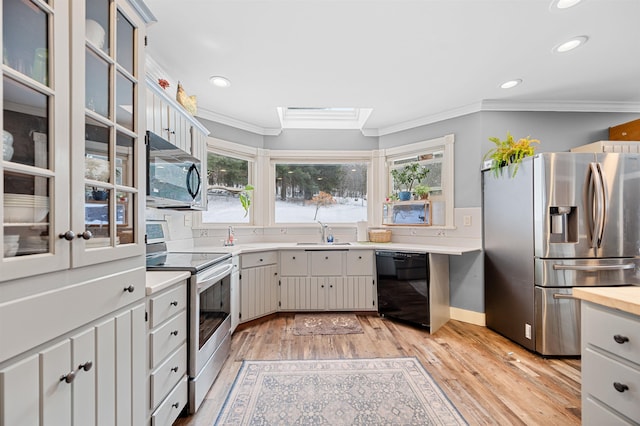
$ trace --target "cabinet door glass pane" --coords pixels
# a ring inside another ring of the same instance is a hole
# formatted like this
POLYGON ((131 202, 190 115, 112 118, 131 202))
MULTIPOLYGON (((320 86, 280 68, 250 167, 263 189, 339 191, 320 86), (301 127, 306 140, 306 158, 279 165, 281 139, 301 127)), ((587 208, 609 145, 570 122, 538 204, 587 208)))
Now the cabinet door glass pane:
POLYGON ((94 186, 86 185, 85 190, 85 228, 92 233, 92 238, 86 241, 86 248, 106 247, 111 245, 110 234, 111 236, 111 190, 104 188, 94 186))
POLYGON ((85 25, 86 37, 89 42, 97 48, 108 54, 109 54, 110 40, 109 13, 110 1, 100 0, 86 0, 86 20, 85 25))
POLYGON ((110 132, 108 127, 90 118, 87 118, 85 128, 85 178, 88 179, 103 182, 110 182, 110 163, 109 136, 110 132))
POLYGON ((49 186, 49 178, 32 176, 25 174, 4 170, 4 186, 5 190, 3 204, 4 246, 3 257, 10 257, 49 252, 50 247, 49 228, 50 207, 49 186))
POLYGON ((134 103, 134 83, 119 72, 117 74, 116 89, 117 87, 116 102, 117 107, 116 112, 116 122, 124 127, 133 131, 133 111, 135 106, 134 103))
POLYGON ((46 50, 48 46, 48 15, 31 1, 23 0, 3 0, 3 63, 20 72, 45 84, 48 80, 47 75, 48 68, 46 50))
POLYGON ((105 117, 110 118, 109 113, 109 65, 102 59, 89 49, 86 52, 86 108, 95 112, 105 117))
POLYGON ((126 71, 135 76, 134 69, 134 27, 124 15, 118 10, 117 21, 117 56, 117 63, 125 69, 126 71))
POLYGON ((116 184, 126 186, 133 187, 133 176, 134 156, 135 138, 126 135, 119 132, 117 133, 116 148, 116 184))
POLYGON ((48 128, 49 118, 48 97, 40 93, 4 76, 3 81, 3 116, 4 120, 3 139, 3 160, 38 167, 45 169, 49 167, 48 128))
POLYGON ((116 222, 117 232, 116 245, 134 243, 135 216, 133 207, 135 194, 124 191, 117 191, 116 216, 116 222))

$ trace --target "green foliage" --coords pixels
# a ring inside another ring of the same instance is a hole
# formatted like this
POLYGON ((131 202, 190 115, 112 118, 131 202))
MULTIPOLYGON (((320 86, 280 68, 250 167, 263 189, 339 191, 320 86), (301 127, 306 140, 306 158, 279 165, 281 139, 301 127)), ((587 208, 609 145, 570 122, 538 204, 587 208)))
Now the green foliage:
POLYGON ((244 217, 246 217, 249 211, 249 208, 251 204, 251 193, 254 189, 255 188, 251 185, 247 184, 246 186, 245 184, 244 190, 239 194, 239 198, 242 206, 245 211, 245 213, 244 217))
POLYGON ((491 169, 496 177, 500 174, 502 166, 508 166, 510 172, 509 174, 512 178, 516 175, 519 165, 525 157, 534 156, 535 147, 530 144, 535 143, 541 143, 536 139, 532 139, 528 136, 520 139, 516 142, 510 132, 507 132, 507 139, 501 140, 497 137, 490 137, 489 140, 495 144, 495 147, 488 151, 482 160, 493 159, 491 169))
POLYGON ((421 198, 425 198, 428 194, 429 193, 431 188, 427 185, 422 184, 418 184, 414 189, 414 192, 417 196, 421 198))
POLYGON ((391 174, 397 186, 400 191, 411 191, 414 184, 419 183, 424 180, 429 172, 429 169, 416 162, 407 165, 400 169, 392 169, 391 174))

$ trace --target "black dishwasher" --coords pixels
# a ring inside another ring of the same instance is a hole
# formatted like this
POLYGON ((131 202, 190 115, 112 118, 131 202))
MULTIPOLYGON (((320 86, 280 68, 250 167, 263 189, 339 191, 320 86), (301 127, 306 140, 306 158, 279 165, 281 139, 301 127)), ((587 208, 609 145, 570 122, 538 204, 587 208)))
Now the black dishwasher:
POLYGON ((387 251, 376 251, 378 311, 381 316, 404 321, 420 326, 430 327, 429 296, 429 269, 427 253, 414 253, 387 251))

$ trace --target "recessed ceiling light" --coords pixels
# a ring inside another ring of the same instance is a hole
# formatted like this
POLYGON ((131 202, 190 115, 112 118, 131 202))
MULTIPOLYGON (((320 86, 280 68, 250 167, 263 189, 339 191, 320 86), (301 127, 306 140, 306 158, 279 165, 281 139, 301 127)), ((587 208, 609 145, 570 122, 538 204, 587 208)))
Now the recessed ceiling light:
POLYGON ((231 86, 231 82, 227 78, 220 76, 213 76, 211 77, 210 78, 210 83, 214 85, 215 86, 224 88, 229 87, 231 86))
POLYGON ((588 36, 578 36, 558 45, 553 50, 558 53, 564 53, 573 50, 582 45, 588 41, 588 36))
POLYGON ((583 0, 554 0, 554 6, 558 9, 566 9, 574 6, 581 2, 583 0))
POLYGON ((516 80, 511 80, 504 83, 500 85, 501 88, 506 89, 512 88, 520 84, 523 81, 520 79, 514 79, 516 80))

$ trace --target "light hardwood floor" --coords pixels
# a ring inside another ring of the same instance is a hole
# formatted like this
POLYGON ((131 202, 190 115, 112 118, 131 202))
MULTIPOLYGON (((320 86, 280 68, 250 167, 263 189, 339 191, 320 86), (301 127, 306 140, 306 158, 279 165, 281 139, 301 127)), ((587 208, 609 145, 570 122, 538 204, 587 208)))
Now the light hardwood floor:
POLYGON ((392 357, 416 356, 470 425, 579 425, 581 416, 580 385, 580 360, 571 358, 560 359, 544 358, 529 351, 486 328, 452 320, 432 335, 425 330, 373 315, 358 315, 364 334, 299 336, 293 335, 292 331, 294 315, 290 314, 278 314, 264 320, 241 326, 233 335, 231 352, 210 392, 196 415, 178 419, 175 425, 212 425, 243 360, 320 359, 392 357))

